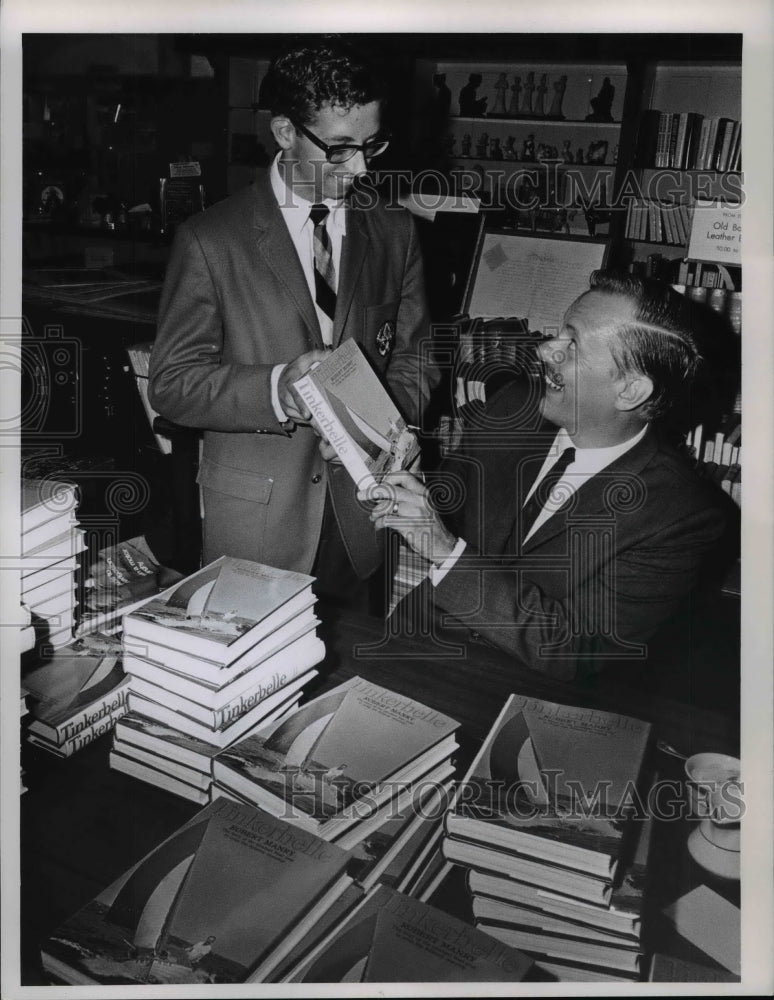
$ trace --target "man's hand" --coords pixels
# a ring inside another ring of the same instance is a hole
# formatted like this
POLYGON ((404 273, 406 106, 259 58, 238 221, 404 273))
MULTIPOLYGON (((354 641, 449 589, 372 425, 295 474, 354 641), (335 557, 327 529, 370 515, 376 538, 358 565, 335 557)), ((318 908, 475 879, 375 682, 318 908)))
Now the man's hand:
POLYGON ((315 364, 323 361, 329 352, 318 350, 314 350, 301 355, 285 366, 279 378, 277 387, 279 402, 288 419, 303 423, 310 422, 310 413, 293 387, 293 383, 305 374, 315 364))
POLYGON ((357 494, 360 500, 375 503, 370 518, 378 529, 389 527, 398 532, 414 550, 437 566, 442 564, 455 548, 458 539, 444 525, 434 508, 427 489, 420 479, 404 471, 390 474, 373 490, 368 493, 361 491, 357 494))
POLYGON ((335 450, 324 437, 320 437, 318 449, 323 459, 327 462, 332 462, 338 464, 342 463, 335 450))

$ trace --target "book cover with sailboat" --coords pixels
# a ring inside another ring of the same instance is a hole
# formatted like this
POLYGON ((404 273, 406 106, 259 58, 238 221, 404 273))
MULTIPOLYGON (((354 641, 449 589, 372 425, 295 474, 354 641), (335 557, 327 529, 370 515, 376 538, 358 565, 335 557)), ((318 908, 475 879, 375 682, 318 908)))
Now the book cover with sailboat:
POLYGON ((346 873, 349 853, 249 806, 219 797, 59 928, 41 947, 44 968, 55 978, 71 984, 198 985, 260 980, 283 954, 296 928, 311 925, 352 884, 346 873))
POLYGON ((375 807, 378 803, 374 793, 387 778, 397 782, 417 769, 419 774, 448 759, 455 747, 453 735, 459 723, 417 702, 356 676, 303 706, 276 725, 258 728, 217 756, 212 767, 215 782, 267 808, 295 814, 320 825, 359 801, 368 798, 375 807))
POLYGON ((641 769, 650 732, 649 723, 612 713, 549 702, 511 694, 461 786, 454 808, 447 817, 448 836, 483 842, 488 846, 512 851, 544 861, 576 868, 602 878, 612 878, 616 865, 641 769))
POLYGON ((172 646, 228 664, 265 635, 307 607, 311 599, 312 577, 246 560, 223 556, 146 602, 123 618, 124 636, 172 646))
POLYGON ((420 453, 418 441, 355 340, 346 340, 319 364, 294 383, 295 388, 310 410, 312 419, 320 433, 327 439, 354 480, 362 489, 371 486, 384 474, 408 468, 420 453))

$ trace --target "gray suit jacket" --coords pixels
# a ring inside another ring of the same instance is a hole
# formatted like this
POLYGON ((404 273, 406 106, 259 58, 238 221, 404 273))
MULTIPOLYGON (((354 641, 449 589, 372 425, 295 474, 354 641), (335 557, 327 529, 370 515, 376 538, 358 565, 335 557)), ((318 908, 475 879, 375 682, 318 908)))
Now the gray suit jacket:
MULTIPOLYGON (((364 578, 377 567, 382 554, 371 525, 356 501, 354 486, 344 469, 324 462, 317 451, 318 439, 309 427, 300 426, 288 434, 278 422, 271 406, 270 375, 273 367, 323 345, 314 305, 297 254, 271 189, 268 172, 262 172, 253 185, 184 223, 176 234, 162 296, 157 337, 151 359, 150 394, 152 405, 170 421, 205 430, 199 477, 204 503, 204 561, 225 553, 304 572, 311 569, 320 535, 326 488, 330 489, 339 526, 356 570, 364 578)), ((387 384, 408 422, 417 423, 438 376, 428 359, 426 339, 429 333, 420 253, 412 218, 401 208, 386 207, 372 198, 368 206, 348 208, 334 327, 334 345, 347 338, 356 339, 387 384), (376 336, 388 322, 396 334, 386 354, 376 336)))

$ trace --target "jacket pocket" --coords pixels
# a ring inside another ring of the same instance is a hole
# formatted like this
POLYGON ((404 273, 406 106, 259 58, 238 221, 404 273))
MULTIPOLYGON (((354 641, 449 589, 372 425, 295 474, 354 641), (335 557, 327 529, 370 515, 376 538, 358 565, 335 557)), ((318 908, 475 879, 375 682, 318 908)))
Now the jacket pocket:
POLYGON ((200 463, 197 482, 203 488, 237 498, 266 505, 270 499, 274 482, 273 478, 257 472, 224 466, 204 457, 200 463))

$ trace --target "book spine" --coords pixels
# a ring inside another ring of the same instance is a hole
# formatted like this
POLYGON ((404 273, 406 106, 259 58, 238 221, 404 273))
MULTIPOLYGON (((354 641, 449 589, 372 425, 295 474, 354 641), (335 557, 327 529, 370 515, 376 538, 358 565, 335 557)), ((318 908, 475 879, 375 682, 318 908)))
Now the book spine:
POLYGON ((61 745, 71 741, 81 734, 96 726, 104 719, 112 716, 117 712, 123 712, 127 711, 128 693, 128 685, 125 681, 120 688, 109 693, 99 702, 89 706, 77 715, 58 725, 54 726, 47 723, 34 724, 34 731, 40 732, 46 739, 50 739, 61 745))
POLYGON ((32 732, 28 736, 29 742, 35 745, 50 750, 59 756, 70 756, 111 731, 117 722, 128 710, 126 702, 111 714, 103 718, 96 724, 81 731, 72 738, 61 744, 55 745, 47 740, 36 737, 32 732))
POLYGON ((353 441, 331 406, 310 375, 306 375, 294 383, 296 389, 310 410, 313 422, 318 430, 333 448, 355 483, 362 489, 370 488, 376 485, 376 480, 357 451, 353 441))

